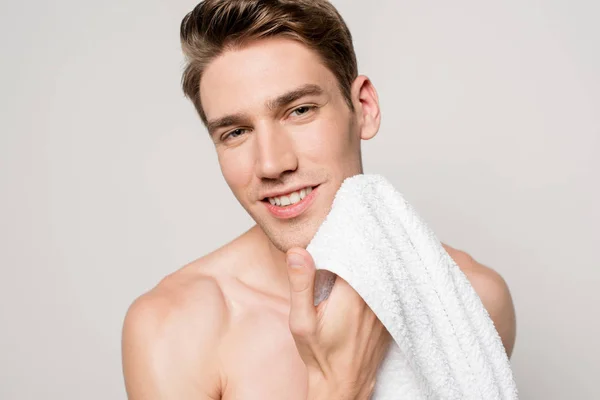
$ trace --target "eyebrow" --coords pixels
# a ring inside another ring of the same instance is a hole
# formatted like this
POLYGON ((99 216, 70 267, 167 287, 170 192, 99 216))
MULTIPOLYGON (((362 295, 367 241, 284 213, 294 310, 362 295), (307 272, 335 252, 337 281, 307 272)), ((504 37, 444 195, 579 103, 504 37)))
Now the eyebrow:
POLYGON ((213 120, 209 121, 207 124, 207 129, 210 136, 212 136, 217 129, 228 126, 244 124, 249 118, 244 114, 239 113, 237 114, 233 114, 229 115, 213 120))
MULTIPOLYGON (((303 97, 313 95, 320 95, 324 93, 324 90, 319 86, 315 84, 306 84, 267 101, 265 106, 270 110, 276 110, 285 106, 303 97)), ((223 127, 247 123, 250 118, 246 114, 238 113, 236 114, 231 114, 208 122, 207 127, 208 132, 211 137, 216 130, 223 127)))
POLYGON ((268 109, 273 110, 283 107, 303 97, 311 95, 320 95, 323 93, 323 89, 319 86, 314 84, 307 84, 305 85, 285 93, 272 100, 267 101, 266 105, 268 109))

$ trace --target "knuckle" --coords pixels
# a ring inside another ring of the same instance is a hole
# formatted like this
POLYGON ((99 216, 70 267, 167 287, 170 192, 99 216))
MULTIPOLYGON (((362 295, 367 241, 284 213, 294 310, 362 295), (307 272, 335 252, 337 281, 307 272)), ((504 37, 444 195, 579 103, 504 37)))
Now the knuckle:
POLYGON ((295 337, 307 339, 314 337, 315 333, 315 326, 309 320, 297 318, 291 318, 289 324, 290 330, 295 337))

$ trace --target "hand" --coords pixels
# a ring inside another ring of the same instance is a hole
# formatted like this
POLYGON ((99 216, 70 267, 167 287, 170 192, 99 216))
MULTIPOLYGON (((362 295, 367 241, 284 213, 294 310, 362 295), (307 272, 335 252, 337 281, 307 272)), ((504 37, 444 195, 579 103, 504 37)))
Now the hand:
POLYGON ((314 285, 316 269, 312 257, 304 248, 292 248, 287 253, 288 275, 290 283, 291 301, 289 325, 300 355, 307 367, 309 384, 308 400, 321 399, 345 399, 359 400, 368 399, 374 389, 377 371, 391 342, 391 336, 366 303, 346 281, 338 276, 328 299, 314 307, 314 285))

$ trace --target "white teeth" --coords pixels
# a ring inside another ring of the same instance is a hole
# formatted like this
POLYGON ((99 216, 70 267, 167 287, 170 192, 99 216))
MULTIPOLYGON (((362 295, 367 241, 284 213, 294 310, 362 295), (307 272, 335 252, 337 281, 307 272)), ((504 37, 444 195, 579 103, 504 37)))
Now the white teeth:
POLYGON ((281 206, 285 206, 297 203, 307 196, 312 191, 312 187, 308 187, 299 191, 293 192, 286 196, 272 197, 268 198, 269 202, 273 205, 281 206))
POLYGON ((297 192, 293 192, 290 196, 290 200, 291 204, 298 203, 296 202, 300 201, 300 194, 297 192))

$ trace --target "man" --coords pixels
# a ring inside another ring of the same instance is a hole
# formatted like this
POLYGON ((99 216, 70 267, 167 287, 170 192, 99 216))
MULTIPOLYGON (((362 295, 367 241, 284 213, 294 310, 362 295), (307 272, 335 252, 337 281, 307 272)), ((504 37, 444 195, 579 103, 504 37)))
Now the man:
MULTIPOLYGON (((171 274, 132 304, 126 317, 123 334, 123 362, 127 392, 131 400, 186 399, 368 399, 374 386, 376 370, 390 342, 389 334, 358 295, 339 278, 329 299, 315 308, 312 303, 314 263, 305 248, 330 209, 335 194, 344 179, 362 172, 361 141, 374 137, 381 123, 377 92, 368 78, 357 74, 351 35, 338 12, 325 0, 206 0, 185 17, 181 26, 182 45, 188 61, 183 78, 183 89, 193 102, 214 143, 223 176, 240 204, 256 222, 255 226, 226 245, 171 274)), ((515 338, 514 310, 508 288, 500 276, 465 253, 444 245, 473 285, 490 314, 510 356, 515 338)))

